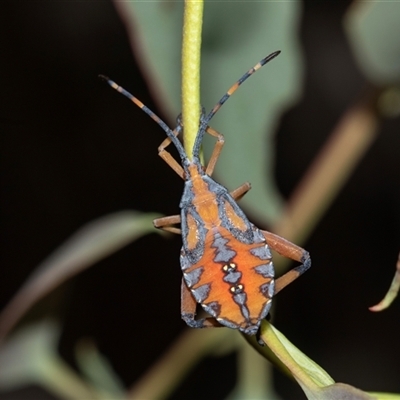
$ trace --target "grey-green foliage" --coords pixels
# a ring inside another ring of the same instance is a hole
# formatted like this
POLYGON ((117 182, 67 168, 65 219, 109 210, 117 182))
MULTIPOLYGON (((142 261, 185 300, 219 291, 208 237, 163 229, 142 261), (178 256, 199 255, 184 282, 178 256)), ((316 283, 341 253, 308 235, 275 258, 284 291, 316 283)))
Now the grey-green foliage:
MULTIPOLYGON (((298 99, 301 87, 302 65, 298 39, 298 27, 301 9, 300 2, 228 2, 205 2, 201 70, 201 102, 207 111, 214 106, 230 86, 261 59, 275 50, 281 50, 282 54, 247 81, 219 112, 210 125, 225 135, 226 143, 216 169, 217 179, 231 190, 246 181, 252 182, 252 189, 242 201, 260 221, 271 223, 279 217, 283 205, 273 179, 273 134, 282 113, 298 99)), ((180 65, 183 3, 137 2, 116 3, 128 26, 133 28, 131 38, 137 58, 142 65, 156 99, 169 113, 172 121, 181 110, 180 91, 181 80, 180 65)), ((214 140, 206 140, 206 151, 209 155, 214 140)))
POLYGON ((382 86, 396 84, 400 83, 400 2, 389 2, 377 1, 375 2, 359 2, 355 3, 349 9, 344 20, 344 25, 355 57, 359 67, 370 81, 377 85, 382 86))

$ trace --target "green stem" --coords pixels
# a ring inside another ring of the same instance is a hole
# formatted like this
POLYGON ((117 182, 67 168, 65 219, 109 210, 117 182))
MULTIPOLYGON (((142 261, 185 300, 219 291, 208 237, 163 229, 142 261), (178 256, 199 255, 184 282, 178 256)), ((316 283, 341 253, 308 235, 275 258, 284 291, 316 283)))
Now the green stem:
POLYGON ((192 158, 192 152, 195 139, 199 127, 200 111, 200 64, 201 38, 203 11, 203 0, 185 0, 182 49, 182 121, 184 128, 184 142, 185 150, 189 157, 192 158))

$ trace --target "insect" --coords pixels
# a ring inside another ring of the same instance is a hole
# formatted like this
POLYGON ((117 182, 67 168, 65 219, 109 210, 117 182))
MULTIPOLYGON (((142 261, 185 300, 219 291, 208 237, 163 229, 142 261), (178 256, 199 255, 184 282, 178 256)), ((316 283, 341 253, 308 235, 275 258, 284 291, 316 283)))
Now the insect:
POLYGON ((224 136, 208 125, 210 120, 226 101, 247 78, 278 55, 280 50, 267 56, 242 76, 226 93, 207 115, 202 111, 198 130, 193 149, 193 159, 189 159, 178 137, 184 131, 179 116, 177 126, 173 131, 157 116, 135 97, 107 77, 103 77, 111 87, 127 97, 158 123, 168 136, 158 148, 159 155, 184 181, 184 189, 180 204, 181 214, 153 220, 155 227, 181 235, 183 243, 180 256, 180 262, 183 274, 181 289, 181 317, 191 327, 200 328, 216 326, 224 326, 239 330, 249 335, 258 334, 261 320, 268 316, 273 296, 306 271, 311 265, 309 253, 296 245, 270 232, 261 230, 251 223, 236 202, 250 190, 250 183, 245 183, 231 192, 211 178, 215 166, 224 144, 224 136), (270 248, 287 257, 302 263, 278 279, 274 280, 274 270, 270 248), (201 164, 199 154, 205 132, 216 138, 216 143, 209 161, 205 167, 201 164), (176 148, 181 159, 180 165, 165 148, 172 142, 176 148), (196 319, 196 304, 200 304, 210 317, 196 319))

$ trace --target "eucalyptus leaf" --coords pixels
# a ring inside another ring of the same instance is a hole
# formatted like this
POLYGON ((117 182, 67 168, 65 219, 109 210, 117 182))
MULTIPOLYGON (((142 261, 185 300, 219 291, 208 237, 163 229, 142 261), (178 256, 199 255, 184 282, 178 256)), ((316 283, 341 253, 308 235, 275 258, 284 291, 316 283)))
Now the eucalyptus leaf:
POLYGON ((86 269, 139 237, 156 230, 151 223, 153 219, 160 216, 156 214, 147 214, 131 211, 121 211, 100 218, 85 225, 80 229, 38 266, 17 293, 0 314, 0 342, 29 308, 41 298, 63 282, 86 269))
POLYGON ((237 346, 238 355, 237 370, 237 381, 234 390, 227 398, 227 400, 241 400, 243 399, 262 400, 266 399, 271 400, 280 400, 280 396, 274 391, 273 378, 273 372, 268 361, 259 355, 250 345, 241 339, 237 346))
POLYGON ((359 2, 353 2, 345 17, 344 22, 345 29, 354 54, 358 63, 359 67, 370 81, 380 86, 395 84, 400 82, 400 26, 399 22, 400 18, 400 7, 398 2, 386 2, 382 1, 368 2, 359 2))
POLYGON ((40 385, 59 398, 68 399, 106 399, 102 395, 84 382, 79 377, 57 354, 57 347, 61 330, 59 325, 52 321, 45 320, 33 325, 28 326, 18 332, 6 341, 0 349, 0 389, 5 390, 10 390, 29 385, 40 385))
POLYGON ((345 399, 352 400, 371 400, 377 398, 373 396, 349 385, 340 383, 335 383, 326 371, 303 353, 296 347, 280 332, 272 325, 264 320, 261 327, 261 339, 265 342, 265 347, 258 346, 258 351, 272 361, 279 368, 293 377, 301 387, 309 400, 341 400, 345 399))
POLYGON ((400 254, 399 252, 398 260, 396 266, 396 270, 395 274, 388 291, 382 300, 377 304, 369 308, 371 312, 372 311, 376 312, 381 311, 389 307, 394 300, 397 296, 400 289, 400 254))
POLYGON ((128 399, 163 399, 168 398, 192 370, 202 357, 203 358, 223 343, 231 340, 231 336, 237 332, 227 329, 187 329, 170 347, 159 359, 129 390, 128 395, 128 399))
POLYGON ((369 394, 378 400, 400 400, 400 394, 390 393, 385 393, 371 392, 369 394))
POLYGON ((300 385, 304 385, 315 388, 331 385, 335 383, 328 373, 291 343, 288 339, 271 324, 263 320, 261 328, 261 337, 267 346, 266 351, 268 347, 285 366, 299 383, 300 385))
MULTIPOLYGON (((319 389, 316 393, 316 397, 313 397, 317 400, 378 400, 377 398, 369 394, 351 386, 346 384, 340 383, 335 383, 333 385, 319 389)), ((309 399, 312 397, 308 397, 309 399)))
POLYGON ((90 383, 98 390, 113 394, 113 398, 123 398, 125 390, 121 379, 117 376, 108 360, 99 351, 95 345, 91 340, 86 339, 79 342, 76 348, 76 358, 79 368, 90 383))
MULTIPOLYGON (((302 65, 297 33, 301 8, 300 2, 239 2, 205 2, 202 53, 202 103, 208 111, 216 104, 230 86, 245 72, 268 54, 276 50, 282 50, 282 54, 248 81, 228 102, 212 121, 213 127, 225 135, 226 144, 216 168, 218 179, 231 190, 246 181, 251 181, 253 189, 242 201, 259 220, 267 224, 276 220, 281 213, 282 201, 273 180, 273 132, 282 113, 298 99, 301 87, 302 65)), ((114 2, 128 30, 133 48, 155 98, 173 120, 181 110, 180 91, 180 55, 182 28, 183 2, 114 2)), ((210 140, 206 146, 208 154, 214 142, 210 140)))

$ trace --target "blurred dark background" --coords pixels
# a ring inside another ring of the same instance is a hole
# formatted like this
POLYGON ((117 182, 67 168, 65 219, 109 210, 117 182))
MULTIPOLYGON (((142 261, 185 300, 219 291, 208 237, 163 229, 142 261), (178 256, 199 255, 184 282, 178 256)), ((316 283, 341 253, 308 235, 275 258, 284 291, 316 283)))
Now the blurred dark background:
MULTIPOLYGON (((152 101, 131 49, 123 26, 111 2, 7 2, 0 5, 1 87, 1 256, 0 303, 3 307, 18 289, 35 266, 84 223, 109 213, 126 209, 176 214, 183 184, 156 154, 163 135, 153 121, 97 78, 99 73, 107 74, 130 90, 161 117, 165 117, 152 101)), ((303 351, 328 371, 334 379, 371 391, 400 392, 398 339, 400 300, 384 313, 374 314, 367 309, 383 297, 393 276, 400 243, 400 122, 400 118, 383 121, 378 138, 304 247, 312 254, 313 268, 297 283, 286 289, 280 297, 274 321, 277 327, 303 351)), ((185 327, 179 316, 180 300, 179 236, 169 240, 153 234, 141 239, 71 280, 35 308, 33 315, 50 312, 61 316, 64 327, 60 348, 62 355, 73 364, 73 347, 82 336, 92 336, 127 385, 138 379, 185 327)), ((365 90, 367 83, 358 70, 342 29, 342 17, 350 2, 327 2, 305 1, 301 35, 306 65, 304 94, 301 102, 284 116, 277 134, 276 180, 284 196, 288 197, 343 113, 365 90)), ((210 359, 200 365, 171 399, 204 398, 206 388, 213 388, 213 398, 224 398, 232 388, 236 371, 234 355, 220 359, 210 359), (215 378, 221 370, 229 373, 223 380, 215 378)), ((301 391, 276 371, 276 388, 285 400, 301 398, 301 391)), ((40 391, 36 388, 34 393, 23 390, 0 398, 38 398, 40 391)))

